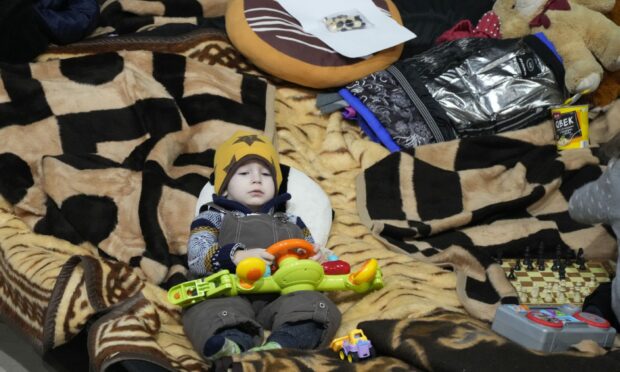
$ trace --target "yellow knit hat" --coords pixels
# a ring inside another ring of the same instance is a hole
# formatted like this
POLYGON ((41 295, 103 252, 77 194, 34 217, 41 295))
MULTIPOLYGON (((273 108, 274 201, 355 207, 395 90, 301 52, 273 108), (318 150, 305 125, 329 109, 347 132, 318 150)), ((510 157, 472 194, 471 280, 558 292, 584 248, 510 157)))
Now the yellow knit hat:
POLYGON ((238 167, 250 160, 258 160, 264 162, 270 169, 274 182, 276 193, 279 188, 282 181, 282 174, 279 163, 278 154, 270 140, 266 136, 243 130, 239 130, 217 148, 214 160, 214 190, 217 195, 222 195, 226 190, 229 181, 238 167))

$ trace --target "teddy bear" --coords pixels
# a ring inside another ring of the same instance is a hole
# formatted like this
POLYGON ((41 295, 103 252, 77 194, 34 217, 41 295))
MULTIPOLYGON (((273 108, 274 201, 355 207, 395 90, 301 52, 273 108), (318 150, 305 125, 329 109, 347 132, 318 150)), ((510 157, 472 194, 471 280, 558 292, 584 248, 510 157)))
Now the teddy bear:
MULTIPOLYGON (((596 107, 603 107, 608 105, 613 102, 616 98, 620 97, 620 70, 612 72, 606 71, 603 77, 603 79, 597 90, 590 96, 591 103, 596 107)), ((620 25, 620 1, 616 1, 614 8, 607 15, 615 24, 620 25)))
POLYGON ((492 8, 500 20, 500 31, 503 38, 515 38, 541 32, 549 39, 562 59, 565 69, 565 84, 568 91, 574 93, 586 90, 596 90, 603 76, 603 66, 610 71, 620 70, 620 27, 603 15, 614 7, 616 0, 497 0, 492 8))

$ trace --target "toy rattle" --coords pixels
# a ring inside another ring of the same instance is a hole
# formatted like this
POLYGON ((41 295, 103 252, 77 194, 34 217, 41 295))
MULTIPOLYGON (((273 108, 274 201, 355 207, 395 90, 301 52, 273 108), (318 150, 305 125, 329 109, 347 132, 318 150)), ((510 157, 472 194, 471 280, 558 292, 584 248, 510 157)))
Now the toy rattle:
POLYGON ((242 260, 236 268, 236 275, 224 270, 204 278, 188 281, 174 286, 168 290, 168 300, 173 304, 185 307, 210 298, 260 293, 277 293, 286 294, 297 291, 308 290, 320 291, 351 290, 357 293, 364 293, 374 289, 379 289, 383 287, 382 273, 376 259, 367 260, 358 271, 348 274, 330 275, 325 273, 323 266, 315 261, 307 259, 315 254, 312 244, 302 239, 288 239, 276 243, 266 249, 271 254, 275 257, 271 276, 263 277, 267 267, 262 259, 253 257, 242 260))

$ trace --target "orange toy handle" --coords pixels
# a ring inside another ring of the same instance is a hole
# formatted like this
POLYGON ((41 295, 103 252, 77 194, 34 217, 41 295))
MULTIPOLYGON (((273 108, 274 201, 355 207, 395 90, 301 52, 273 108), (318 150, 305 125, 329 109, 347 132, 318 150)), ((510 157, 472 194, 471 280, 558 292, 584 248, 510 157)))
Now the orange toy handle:
POLYGON ((274 256, 278 265, 283 260, 290 257, 295 257, 299 259, 306 259, 314 255, 315 253, 313 245, 304 239, 287 239, 275 243, 266 249, 266 251, 274 256))

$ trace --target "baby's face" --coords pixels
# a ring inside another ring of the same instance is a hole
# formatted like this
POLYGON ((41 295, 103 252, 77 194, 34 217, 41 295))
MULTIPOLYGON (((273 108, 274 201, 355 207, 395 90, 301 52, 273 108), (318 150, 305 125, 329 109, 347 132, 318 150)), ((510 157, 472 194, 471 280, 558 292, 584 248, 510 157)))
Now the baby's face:
POLYGON ((239 167, 229 181, 225 196, 229 199, 242 203, 254 211, 259 210, 261 206, 273 198, 275 194, 275 188, 273 178, 269 169, 262 162, 256 161, 252 161, 239 167))

